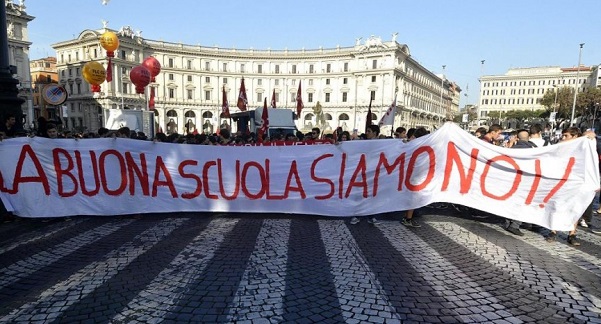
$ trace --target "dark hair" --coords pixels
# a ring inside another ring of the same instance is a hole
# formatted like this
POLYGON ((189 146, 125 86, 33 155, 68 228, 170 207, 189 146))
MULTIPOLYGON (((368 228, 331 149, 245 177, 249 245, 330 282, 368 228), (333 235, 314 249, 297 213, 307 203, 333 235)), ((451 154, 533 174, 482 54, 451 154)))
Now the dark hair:
POLYGON ((530 126, 529 133, 532 134, 537 134, 542 132, 542 127, 541 125, 537 123, 530 126))
POLYGON ((501 125, 498 124, 494 124, 490 126, 487 133, 490 133, 496 131, 502 131, 503 129, 501 125))
POLYGON ((351 136, 349 132, 347 131, 343 131, 340 136, 342 139, 342 136, 346 136, 347 140, 351 140, 351 136))
POLYGON ((123 135, 129 138, 130 136, 131 138, 131 132, 129 127, 123 126, 125 127, 122 127, 118 130, 118 134, 123 135))
POLYGON ((368 128, 371 129, 372 132, 376 134, 376 136, 379 135, 380 131, 380 127, 378 125, 372 124, 373 125, 369 125, 368 128))
POLYGON ((167 140, 167 135, 164 133, 157 133, 155 136, 155 138, 157 141, 164 142, 167 140))
POLYGON ((401 133, 406 132, 406 129, 403 127, 397 127, 395 131, 397 133, 401 133))
POLYGON ((109 131, 108 129, 104 127, 100 127, 97 132, 98 135, 102 137, 106 136, 107 134, 108 136, 109 131))
POLYGON ((425 135, 429 134, 429 132, 426 128, 422 127, 420 127, 416 129, 413 135, 416 138, 418 138, 425 135))
POLYGON ((228 130, 224 128, 220 130, 220 136, 227 140, 228 139, 230 139, 230 134, 229 130, 228 130))

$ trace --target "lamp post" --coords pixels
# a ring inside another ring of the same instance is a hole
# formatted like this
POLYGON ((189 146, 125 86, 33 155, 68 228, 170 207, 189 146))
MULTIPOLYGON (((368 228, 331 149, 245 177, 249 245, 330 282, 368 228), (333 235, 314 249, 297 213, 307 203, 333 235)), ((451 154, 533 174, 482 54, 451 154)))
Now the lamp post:
MULTIPOLYGON (((447 65, 442 65, 441 85, 440 96, 440 107, 439 114, 442 114, 444 110, 443 98, 444 84, 444 74, 446 66, 447 65)), ((440 121, 440 115, 439 117, 439 123, 440 121)))
POLYGON ((599 105, 598 101, 596 104, 595 102, 594 112, 593 114, 593 118, 591 122, 591 128, 596 133, 595 126, 594 128, 595 124, 596 112, 599 105))
POLYGON ((482 102, 483 87, 482 82, 483 73, 485 60, 481 60, 480 80, 480 99, 477 105, 476 106, 476 110, 477 115, 476 117, 477 125, 479 128, 480 124, 480 106, 482 102))
POLYGON ((578 61, 576 78, 575 87, 575 91, 574 95, 570 122, 573 127, 575 125, 574 118, 576 102, 577 97, 579 88, 579 74, 581 61, 582 49, 585 44, 586 43, 580 43, 579 46, 580 46, 579 51, 579 57, 578 61))

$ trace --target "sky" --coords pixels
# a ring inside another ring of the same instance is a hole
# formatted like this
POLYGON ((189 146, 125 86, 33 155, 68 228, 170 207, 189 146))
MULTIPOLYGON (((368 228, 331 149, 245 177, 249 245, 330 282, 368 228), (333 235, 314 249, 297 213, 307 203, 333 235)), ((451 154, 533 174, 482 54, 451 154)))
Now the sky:
POLYGON ((581 53, 581 64, 588 66, 601 64, 601 0, 467 0, 453 1, 431 0, 351 0, 340 1, 314 0, 293 1, 269 0, 246 1, 230 0, 213 1, 183 0, 162 1, 152 0, 25 0, 26 12, 36 18, 29 23, 30 58, 35 59, 57 55, 50 45, 75 38, 85 29, 101 29, 103 20, 108 21, 108 27, 117 30, 123 26, 142 31, 142 38, 194 45, 247 49, 308 49, 344 47, 354 46, 356 38, 381 37, 382 41, 389 41, 394 33, 398 33, 397 42, 408 46, 413 59, 435 74, 444 73, 446 78, 458 84, 462 90, 461 106, 477 103, 480 75, 503 75, 511 68, 547 66, 573 67, 579 64, 579 43, 585 43, 581 53))

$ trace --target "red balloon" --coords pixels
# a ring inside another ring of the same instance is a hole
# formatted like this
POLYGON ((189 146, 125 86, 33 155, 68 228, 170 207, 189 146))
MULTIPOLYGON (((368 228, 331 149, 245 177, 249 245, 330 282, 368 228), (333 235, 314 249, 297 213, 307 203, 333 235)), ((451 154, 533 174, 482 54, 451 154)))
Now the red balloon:
POLYGON ((151 75, 151 82, 155 82, 155 77, 159 74, 161 69, 161 65, 159 61, 155 58, 151 56, 144 59, 142 65, 145 67, 150 71, 151 75))
POLYGON ((142 65, 140 65, 133 68, 130 73, 130 79, 135 86, 136 90, 136 93, 140 94, 144 93, 144 88, 150 83, 151 79, 151 74, 149 70, 142 65))

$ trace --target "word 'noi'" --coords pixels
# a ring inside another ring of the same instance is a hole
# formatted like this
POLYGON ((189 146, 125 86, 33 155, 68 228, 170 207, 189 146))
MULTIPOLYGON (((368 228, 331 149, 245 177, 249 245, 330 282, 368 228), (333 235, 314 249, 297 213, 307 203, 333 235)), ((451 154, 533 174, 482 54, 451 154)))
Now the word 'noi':
MULTIPOLYGON (((378 155, 374 170, 368 170, 367 156, 363 153, 356 161, 350 162, 345 152, 339 158, 333 154, 324 154, 314 159, 311 163, 308 177, 302 177, 297 160, 290 161, 285 184, 279 194, 272 193, 274 183, 282 183, 281 179, 272 179, 271 162, 268 158, 261 163, 254 161, 245 162, 235 161, 233 182, 224 179, 225 172, 232 174, 231 170, 225 170, 221 159, 207 161, 201 165, 195 160, 182 160, 177 167, 177 173, 173 174, 165 164, 162 157, 158 155, 151 164, 144 153, 139 153, 137 162, 131 152, 122 153, 116 150, 90 151, 85 160, 79 150, 71 152, 61 148, 52 149, 53 170, 45 171, 34 150, 28 145, 24 145, 21 151, 11 188, 6 187, 0 173, 1 190, 10 194, 17 194, 20 186, 27 183, 40 183, 46 195, 52 195, 48 173, 56 177, 57 187, 55 191, 60 197, 70 197, 80 194, 92 197, 102 193, 110 196, 137 195, 156 197, 159 193, 159 188, 165 188, 173 198, 191 199, 203 196, 207 199, 218 199, 233 200, 242 196, 251 199, 286 200, 293 194, 302 199, 309 197, 319 200, 348 198, 356 190, 365 198, 377 196, 381 177, 396 177, 398 193, 404 190, 417 192, 430 186, 436 174, 436 152, 431 146, 421 146, 414 150, 408 158, 405 151, 391 160, 383 152, 378 155), (334 159, 341 162, 336 174, 323 175, 318 172, 321 163, 330 163, 334 159), (35 168, 37 175, 23 175, 23 166, 30 162, 35 168), (316 184, 310 187, 317 192, 307 192, 305 182, 316 184), (420 183, 413 183, 413 174, 420 174, 420 183), (186 192, 178 193, 177 188, 193 188, 186 192), (370 180, 367 174, 374 174, 370 180), (149 169, 155 172, 150 176, 149 169)), ((513 159, 503 154, 486 161, 480 176, 480 190, 483 196, 498 200, 505 200, 514 195, 522 182, 523 171, 513 159), (486 187, 487 177, 494 163, 503 163, 514 168, 514 181, 505 194, 492 194, 486 187)), ((448 142, 441 191, 449 190, 451 175, 456 174, 459 179, 459 192, 463 194, 470 192, 477 165, 478 150, 472 149, 467 167, 463 161, 453 142, 448 142)), ((542 178, 541 162, 534 159, 535 174, 524 203, 528 205, 532 203, 542 178)), ((540 203, 540 208, 551 199, 567 180, 575 163, 575 158, 570 157, 565 173, 540 203)))

